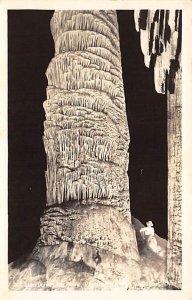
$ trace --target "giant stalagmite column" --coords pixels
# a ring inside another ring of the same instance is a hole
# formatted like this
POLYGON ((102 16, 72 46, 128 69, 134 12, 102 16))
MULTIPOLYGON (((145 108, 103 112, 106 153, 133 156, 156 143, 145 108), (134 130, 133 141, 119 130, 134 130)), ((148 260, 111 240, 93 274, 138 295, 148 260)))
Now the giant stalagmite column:
POLYGON ((55 55, 49 65, 46 73, 48 81, 47 94, 47 100, 43 103, 46 114, 46 120, 44 124, 44 142, 47 159, 46 184, 47 188, 47 209, 41 219, 41 244, 50 245, 58 244, 64 241, 89 245, 110 251, 119 255, 138 259, 137 249, 134 231, 131 224, 127 171, 128 167, 128 155, 129 137, 122 77, 121 60, 117 19, 115 11, 85 11, 55 11, 51 21, 51 29, 55 45, 55 55))

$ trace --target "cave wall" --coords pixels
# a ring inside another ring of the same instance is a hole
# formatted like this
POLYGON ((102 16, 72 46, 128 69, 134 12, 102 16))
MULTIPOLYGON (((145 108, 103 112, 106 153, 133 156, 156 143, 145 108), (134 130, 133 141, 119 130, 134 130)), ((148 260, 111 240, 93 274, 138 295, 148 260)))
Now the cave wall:
POLYGON ((182 98, 181 77, 182 68, 181 61, 181 51, 182 11, 178 10, 142 10, 134 12, 136 29, 140 34, 141 49, 144 55, 144 62, 147 67, 154 68, 154 87, 158 93, 162 93, 167 95, 167 135, 168 157, 168 236, 167 259, 167 277, 169 284, 177 288, 181 288, 182 284, 182 228, 181 224, 182 212, 181 175, 181 109, 182 105, 181 98, 182 98))

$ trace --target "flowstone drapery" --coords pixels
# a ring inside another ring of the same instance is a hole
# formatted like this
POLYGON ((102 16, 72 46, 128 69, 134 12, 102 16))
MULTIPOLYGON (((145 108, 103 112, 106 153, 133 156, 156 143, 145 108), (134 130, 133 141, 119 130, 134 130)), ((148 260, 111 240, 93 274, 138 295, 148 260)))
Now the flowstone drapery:
POLYGON ((47 99, 44 103, 46 114, 44 141, 47 156, 48 168, 46 173, 47 187, 47 206, 75 200, 84 202, 109 204, 118 207, 126 213, 128 212, 128 179, 127 175, 129 135, 125 110, 125 104, 123 87, 118 34, 116 16, 114 12, 56 11, 51 22, 51 29, 55 44, 55 56, 50 63, 46 73, 48 80, 47 99))
POLYGON ((55 11, 51 21, 51 29, 55 45, 55 57, 51 60, 46 73, 48 79, 47 100, 43 103, 46 114, 46 120, 44 124, 44 142, 47 159, 46 181, 47 189, 47 206, 52 208, 46 210, 41 220, 41 243, 45 245, 53 245, 65 241, 91 244, 96 247, 109 250, 124 256, 130 256, 130 248, 134 259, 138 258, 135 234, 131 222, 128 186, 128 156, 129 134, 125 106, 117 19, 115 11, 83 11, 55 11))

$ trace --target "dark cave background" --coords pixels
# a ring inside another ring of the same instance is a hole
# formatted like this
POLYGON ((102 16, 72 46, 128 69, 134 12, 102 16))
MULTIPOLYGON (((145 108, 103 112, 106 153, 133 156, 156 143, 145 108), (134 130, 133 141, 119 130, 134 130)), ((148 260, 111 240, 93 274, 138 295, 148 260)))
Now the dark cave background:
MULTIPOLYGON (((40 218, 46 203, 46 190, 44 173, 46 169, 46 157, 43 144, 43 122, 45 118, 43 107, 43 102, 46 98, 46 92, 47 80, 45 74, 49 62, 54 55, 54 45, 50 30, 50 20, 54 11, 38 10, 8 10, 8 17, 8 197, 8 227, 9 262, 18 258, 23 254, 32 250, 39 235, 40 218)), ((167 111, 166 96, 155 93, 153 78, 153 69, 147 69, 144 64, 143 57, 140 47, 140 38, 135 29, 133 11, 117 11, 119 26, 122 61, 123 75, 128 119, 131 141, 129 151, 130 160, 128 173, 129 177, 131 208, 132 215, 144 223, 149 220, 153 221, 156 233, 162 237, 167 239, 167 111)))

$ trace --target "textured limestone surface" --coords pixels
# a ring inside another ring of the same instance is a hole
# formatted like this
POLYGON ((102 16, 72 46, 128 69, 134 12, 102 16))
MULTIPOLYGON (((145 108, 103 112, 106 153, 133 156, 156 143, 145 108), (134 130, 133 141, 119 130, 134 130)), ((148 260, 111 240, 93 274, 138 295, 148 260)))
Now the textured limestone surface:
POLYGON ((168 156, 168 240, 167 263, 167 279, 171 285, 181 289, 182 283, 182 227, 181 223, 182 217, 181 173, 181 107, 182 105, 181 100, 182 96, 181 91, 181 70, 182 72, 181 59, 181 11, 177 10, 141 10, 135 12, 135 20, 136 30, 140 32, 141 49, 144 55, 144 62, 147 67, 154 67, 154 76, 155 88, 158 93, 166 93, 167 97, 167 134, 168 156))
POLYGON ((31 254, 17 262, 10 264, 10 289, 16 289, 65 290, 72 289, 112 289, 116 288, 127 289, 128 285, 139 280, 141 273, 139 262, 139 255, 134 227, 132 227, 129 201, 128 164, 129 133, 126 112, 123 86, 119 37, 116 11, 110 11, 75 10, 71 11, 55 11, 51 20, 51 29, 55 46, 55 54, 50 62, 46 72, 48 82, 47 97, 43 104, 45 110, 44 135, 43 139, 47 158, 46 185, 47 192, 46 207, 40 221, 40 236, 36 246, 31 254))
POLYGON ((169 226, 168 235, 168 247, 167 264, 168 276, 169 282, 177 287, 182 288, 182 186, 181 173, 182 165, 182 161, 181 142, 182 144, 181 125, 181 72, 178 72, 176 76, 176 89, 174 94, 168 93, 168 202, 168 222, 169 226))
POLYGON ((58 244, 62 241, 75 242, 88 245, 91 245, 100 249, 108 250, 121 256, 130 257, 130 250, 132 246, 131 255, 132 259, 139 260, 138 251, 136 245, 137 244, 135 235, 131 233, 136 231, 134 231, 132 224, 127 223, 127 221, 115 208, 102 205, 81 205, 77 204, 75 206, 63 209, 57 207, 53 208, 50 208, 46 211, 41 219, 41 225, 40 229, 41 233, 40 242, 41 245, 54 245, 58 244))
MULTIPOLYGON (((130 255, 127 257, 116 254, 112 251, 96 247, 90 243, 70 242, 63 241, 58 244, 47 245, 43 245, 40 238, 32 253, 24 256, 9 265, 9 290, 40 290, 44 291, 87 290, 118 290, 125 291, 129 289, 166 289, 166 255, 161 256, 153 252, 144 244, 141 241, 140 229, 145 226, 136 219, 132 217, 132 221, 136 232, 137 240, 140 256, 139 262, 130 255)), ((155 235, 157 242, 165 254, 166 252, 166 241, 155 235)), ((126 250, 129 255, 132 251, 132 247, 126 250)))
POLYGON ((44 125, 44 143, 47 156, 47 170, 46 174, 47 192, 47 206, 75 201, 86 203, 98 203, 106 205, 110 204, 119 209, 130 219, 127 168, 128 170, 128 154, 129 136, 125 106, 122 75, 117 19, 115 11, 88 11, 55 11, 51 21, 51 29, 55 45, 55 57, 51 60, 46 73, 48 80, 47 99, 44 103, 46 118, 44 125))
POLYGON ((129 197, 128 171, 128 158, 129 134, 126 114, 122 75, 121 60, 117 19, 116 11, 100 11, 79 10, 75 11, 55 11, 51 20, 51 29, 55 46, 55 55, 48 67, 46 73, 48 81, 47 94, 47 99, 44 103, 46 118, 44 125, 44 144, 47 157, 46 183, 47 189, 47 205, 50 209, 46 210, 41 219, 41 242, 45 245, 57 244, 63 241, 77 242, 91 244, 102 249, 107 249, 119 255, 129 256, 125 249, 131 249, 132 256, 139 258, 134 230, 131 224, 129 197), (60 206, 60 213, 56 208, 54 213, 53 207, 60 206))

